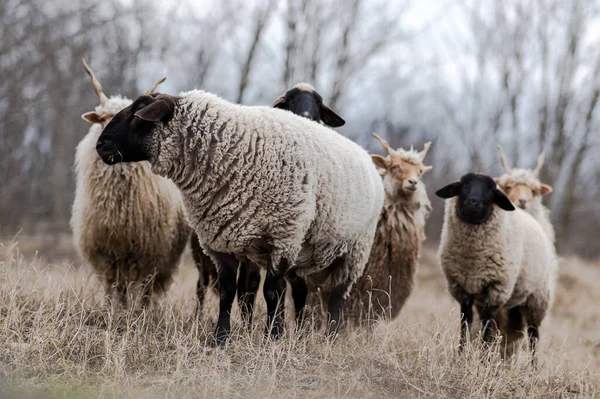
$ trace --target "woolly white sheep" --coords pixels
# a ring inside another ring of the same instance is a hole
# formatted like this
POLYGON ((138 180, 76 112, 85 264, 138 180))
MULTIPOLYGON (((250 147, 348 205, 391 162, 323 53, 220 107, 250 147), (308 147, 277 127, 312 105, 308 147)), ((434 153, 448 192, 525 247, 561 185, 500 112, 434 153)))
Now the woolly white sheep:
MULTIPOLYGON (((172 182, 151 172, 149 163, 124 164, 109 168, 96 153, 96 143, 103 129, 117 112, 131 104, 131 100, 117 96, 107 98, 94 74, 87 64, 83 61, 86 70, 91 78, 94 89, 101 101, 94 111, 81 115, 85 120, 93 124, 84 138, 77 146, 75 166, 76 170, 76 191, 71 220, 75 244, 80 254, 94 269, 104 281, 108 295, 118 292, 118 298, 122 304, 126 304, 131 284, 143 285, 143 303, 147 304, 151 294, 165 291, 169 285, 191 231, 184 217, 181 194, 172 182)), ((152 91, 161 80, 148 92, 152 91)))
POLYGON ((544 162, 544 151, 539 155, 536 168, 533 170, 511 168, 507 166, 504 152, 501 146, 498 145, 501 162, 506 174, 494 179, 500 187, 507 195, 513 203, 530 214, 541 224, 553 243, 555 242, 555 231, 550 221, 549 210, 542 203, 542 197, 552 192, 552 187, 546 184, 541 183, 538 177, 544 162))
POLYGON ((535 353, 541 323, 545 316, 552 301, 557 273, 557 261, 553 246, 540 224, 526 212, 515 207, 489 176, 471 173, 463 176, 459 182, 452 183, 436 192, 437 196, 448 200, 446 204, 439 254, 442 267, 447 280, 450 292, 462 307, 460 348, 467 343, 467 334, 473 319, 472 306, 476 307, 482 322, 484 343, 490 344, 496 331, 498 312, 505 309, 510 317, 510 323, 522 327, 515 329, 523 331, 526 323, 531 352, 535 353))
MULTIPOLYGON (((272 105, 272 107, 290 111, 295 114, 332 127, 338 127, 344 125, 345 121, 324 103, 321 95, 310 85, 306 83, 299 83, 279 97, 272 105)), ((256 295, 260 282, 260 273, 257 267, 246 260, 240 260, 237 288, 237 296, 242 318, 249 328, 252 323, 253 309, 256 295)), ((201 276, 198 281, 197 291, 199 310, 202 305, 207 288, 212 282, 217 280, 217 273, 215 265, 203 251, 196 236, 195 232, 192 236, 192 253, 201 276)), ((308 290, 306 284, 302 278, 290 279, 292 296, 295 307, 297 324, 302 325, 304 312, 308 290)))
POLYGON ((268 313, 268 331, 277 338, 283 330, 283 317, 276 311, 285 291, 284 273, 305 276, 321 272, 331 277, 334 287, 328 306, 331 318, 330 333, 335 333, 344 299, 355 281, 362 275, 372 243, 378 217, 383 204, 383 185, 368 153, 355 143, 329 129, 285 111, 264 107, 250 107, 233 104, 204 91, 190 91, 177 97, 166 95, 143 96, 113 118, 98 140, 97 152, 107 164, 149 160, 155 173, 171 178, 182 192, 187 215, 202 244, 218 266, 220 293, 220 311, 215 336, 218 343, 224 343, 229 336, 231 307, 236 289, 237 257, 244 257, 267 270, 264 290, 268 313))

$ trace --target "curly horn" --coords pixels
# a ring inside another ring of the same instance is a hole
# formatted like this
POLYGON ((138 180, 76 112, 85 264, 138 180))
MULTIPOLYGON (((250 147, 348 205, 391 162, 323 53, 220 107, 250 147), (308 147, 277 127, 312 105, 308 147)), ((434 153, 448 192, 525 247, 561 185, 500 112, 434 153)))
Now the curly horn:
POLYGON ((422 162, 425 158, 432 144, 432 142, 431 141, 424 144, 424 148, 419 154, 421 160, 422 162))
POLYGON ((389 154, 391 154, 395 152, 391 147, 388 142, 380 137, 375 133, 373 131, 372 136, 373 137, 378 140, 383 147, 388 153, 389 154))
POLYGON ((85 69, 92 81, 92 83, 94 90, 98 96, 100 100, 100 103, 103 107, 106 102, 108 98, 107 97, 102 91, 102 87, 100 83, 97 79, 94 73, 86 62, 84 58, 82 58, 82 62, 85 69))
POLYGON ((537 166, 533 172, 533 174, 537 177, 539 174, 544 163, 545 157, 545 151, 542 151, 540 155, 538 156, 537 165, 537 166))
POLYGON ((507 166, 504 152, 502 146, 498 144, 497 147, 500 153, 500 157, 501 163, 506 173, 510 173, 512 170, 511 168, 507 166))
POLYGON ((148 95, 154 92, 154 91, 157 87, 159 85, 165 81, 166 79, 166 77, 162 77, 164 78, 159 79, 151 88, 147 90, 142 94, 147 95, 148 95))

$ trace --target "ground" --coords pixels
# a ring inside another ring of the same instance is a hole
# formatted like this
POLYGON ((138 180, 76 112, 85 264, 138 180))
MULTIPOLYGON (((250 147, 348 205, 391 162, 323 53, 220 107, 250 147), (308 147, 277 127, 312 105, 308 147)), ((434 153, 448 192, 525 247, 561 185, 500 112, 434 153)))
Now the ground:
POLYGON ((197 275, 188 253, 166 297, 149 311, 115 309, 102 298, 100 283, 75 254, 68 236, 57 235, 51 238, 19 236, 0 242, 0 341, 5 346, 0 353, 0 397, 33 398, 152 398, 175 397, 248 398, 276 397, 281 398, 374 398, 389 397, 412 398, 583 398, 600 397, 600 291, 596 286, 600 278, 600 265, 570 257, 561 260, 561 270, 556 300, 551 314, 542 326, 538 369, 529 365, 529 355, 524 353, 510 362, 503 361, 495 354, 484 356, 475 345, 462 355, 457 354, 458 330, 458 308, 447 291, 433 248, 427 247, 418 270, 417 287, 398 319, 390 323, 377 325, 373 331, 363 328, 348 330, 331 343, 319 332, 289 333, 277 343, 263 340, 264 310, 258 313, 255 328, 249 333, 241 328, 236 309, 233 316, 234 332, 231 344, 225 349, 211 349, 210 338, 216 316, 217 301, 214 295, 209 300, 205 315, 199 321, 195 316, 194 292, 197 275))

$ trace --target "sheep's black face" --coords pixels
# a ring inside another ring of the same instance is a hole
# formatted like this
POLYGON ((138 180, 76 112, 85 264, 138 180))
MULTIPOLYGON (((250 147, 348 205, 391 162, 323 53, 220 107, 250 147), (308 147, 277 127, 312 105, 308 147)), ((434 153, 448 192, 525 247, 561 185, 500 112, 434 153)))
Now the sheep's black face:
POLYGON ((504 210, 511 211, 515 209, 511 202, 502 191, 497 188, 496 183, 491 177, 485 175, 469 173, 463 176, 459 182, 452 183, 436 192, 436 195, 442 198, 449 198, 458 196, 457 205, 457 211, 458 217, 466 223, 475 224, 481 224, 486 222, 490 217, 493 211, 493 205, 495 204, 504 210))
POLYGON ((135 100, 130 106, 117 113, 104 129, 97 142, 96 149, 98 154, 106 164, 112 165, 121 162, 135 162, 149 160, 144 144, 156 123, 169 121, 173 114, 177 97, 158 94, 144 95, 135 100))
POLYGON ((300 85, 289 90, 274 102, 273 107, 287 110, 292 112, 297 115, 310 119, 317 122, 322 122, 331 127, 338 127, 344 125, 345 121, 326 105, 323 102, 322 96, 316 91, 300 85))
POLYGON ((288 110, 298 115, 319 122, 321 122, 319 104, 322 104, 322 98, 318 93, 310 91, 305 91, 298 88, 292 88, 286 92, 283 99, 274 105, 274 107, 288 110))

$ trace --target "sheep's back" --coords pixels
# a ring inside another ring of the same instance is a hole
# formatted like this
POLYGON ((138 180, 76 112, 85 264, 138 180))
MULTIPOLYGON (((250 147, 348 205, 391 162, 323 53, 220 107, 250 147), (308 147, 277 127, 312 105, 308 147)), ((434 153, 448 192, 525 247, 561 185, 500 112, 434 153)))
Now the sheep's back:
POLYGON ((183 134, 183 154, 174 161, 172 154, 178 150, 163 143, 156 170, 167 175, 171 174, 183 193, 186 209, 192 226, 197 232, 203 246, 217 252, 232 252, 254 257, 246 252, 266 241, 279 253, 293 262, 303 248, 312 255, 325 254, 322 259, 343 253, 353 241, 366 234, 372 235, 383 200, 383 185, 366 151, 351 141, 325 127, 286 111, 263 107, 247 107, 229 103, 211 94, 196 91, 184 94, 171 126, 170 141, 183 134), (172 162, 181 162, 180 157, 184 158, 184 167, 178 169, 172 162), (198 111, 191 113, 186 111, 193 108, 198 111))

